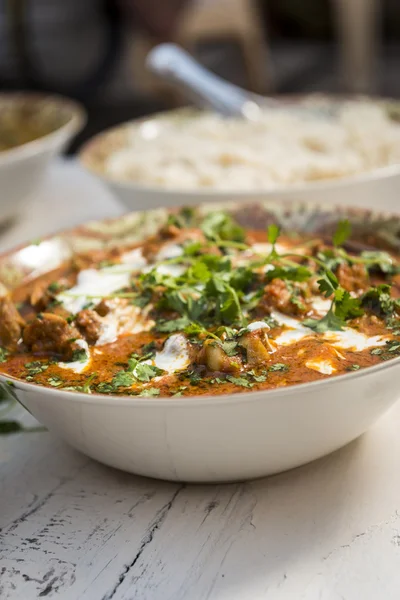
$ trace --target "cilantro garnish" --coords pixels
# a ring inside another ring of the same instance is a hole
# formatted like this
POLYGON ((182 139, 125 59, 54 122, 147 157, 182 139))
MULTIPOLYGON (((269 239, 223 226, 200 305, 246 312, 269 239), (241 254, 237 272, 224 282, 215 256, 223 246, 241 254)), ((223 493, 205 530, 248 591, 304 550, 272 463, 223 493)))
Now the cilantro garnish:
POLYGON ((317 282, 319 286, 319 290, 322 295, 328 298, 334 294, 335 290, 339 288, 339 284, 338 280, 336 276, 333 272, 328 269, 326 269, 322 274, 320 278, 317 282))
POLYGON ((249 382, 246 378, 242 377, 235 377, 231 375, 227 375, 226 379, 235 385, 247 388, 251 388, 255 385, 254 384, 249 382))
POLYGON ((351 225, 347 219, 339 222, 336 230, 333 236, 332 240, 335 247, 339 247, 343 245, 351 235, 351 225))
POLYGON ((278 238, 280 234, 280 229, 278 225, 276 224, 272 224, 268 226, 267 231, 267 238, 268 242, 272 245, 272 248, 268 257, 269 262, 270 261, 275 259, 278 258, 278 254, 276 251, 276 243, 278 238))
POLYGON ((75 350, 74 350, 72 354, 71 358, 69 362, 85 362, 88 358, 88 354, 85 348, 79 348, 75 350))
POLYGON ((60 283, 58 282, 53 282, 48 285, 48 291, 50 291, 52 293, 57 293, 61 288, 62 287, 60 283))
POLYGON ((275 245, 280 234, 280 229, 278 225, 276 224, 272 224, 268 226, 267 231, 267 238, 269 243, 274 246, 275 245))
POLYGON ((238 342, 234 340, 230 340, 232 341, 226 341, 220 342, 220 345, 227 356, 230 357, 237 355, 239 352, 238 346, 238 342))
POLYGON ((334 296, 335 316, 343 321, 344 321, 358 317, 364 314, 364 312, 361 307, 360 299, 352 297, 349 292, 340 287, 335 290, 334 296))
POLYGON ((129 369, 132 371, 132 374, 135 379, 142 382, 148 382, 155 377, 164 373, 164 371, 153 365, 148 364, 143 362, 140 362, 133 358, 130 358, 128 362, 129 369))
POLYGON ((33 380, 34 376, 35 376, 42 373, 47 369, 49 365, 47 363, 43 363, 39 361, 33 361, 31 362, 25 363, 24 367, 27 371, 27 375, 26 378, 29 382, 29 380, 33 380))
POLYGON ((173 225, 181 229, 186 227, 190 227, 193 223, 195 213, 193 209, 188 207, 183 207, 179 212, 169 215, 167 221, 167 225, 173 225))
POLYGON ((303 282, 307 280, 311 277, 312 273, 307 267, 299 265, 295 267, 281 266, 276 266, 272 269, 268 270, 265 275, 266 280, 270 281, 273 279, 278 279, 291 281, 298 282, 303 282))
POLYGON ((152 397, 159 396, 160 394, 160 388, 150 387, 142 390, 140 392, 138 395, 138 396, 145 397, 152 397))
POLYGON ((6 362, 9 353, 8 352, 5 348, 0 347, 0 363, 6 362))
POLYGON ((117 388, 122 387, 130 387, 133 383, 135 380, 135 378, 133 374, 129 372, 125 371, 120 371, 113 376, 112 383, 113 387, 117 388))
POLYGON ((361 259, 369 270, 378 270, 385 274, 394 274, 399 273, 400 269, 398 265, 395 264, 391 256, 387 252, 386 251, 375 251, 363 251, 360 256, 361 259))
POLYGON ((245 233, 242 227, 239 226, 230 215, 224 212, 215 211, 206 215, 201 224, 201 228, 204 234, 208 239, 216 242, 217 244, 222 241, 235 242, 243 243, 245 239, 245 233))
POLYGON ((56 375, 54 376, 50 376, 47 380, 50 386, 55 387, 60 387, 64 382, 62 378, 56 375))
POLYGON ((398 300, 391 298, 391 287, 386 284, 382 284, 371 288, 361 296, 361 304, 363 308, 381 317, 392 315, 396 306, 400 306, 398 300))
POLYGON ((274 372, 279 371, 283 372, 287 372, 289 369, 289 365, 282 363, 277 363, 270 365, 268 368, 269 371, 274 372))
POLYGON ((176 319, 166 320, 161 320, 157 321, 155 328, 158 331, 162 333, 172 333, 177 331, 181 331, 190 326, 190 320, 185 316, 176 319))

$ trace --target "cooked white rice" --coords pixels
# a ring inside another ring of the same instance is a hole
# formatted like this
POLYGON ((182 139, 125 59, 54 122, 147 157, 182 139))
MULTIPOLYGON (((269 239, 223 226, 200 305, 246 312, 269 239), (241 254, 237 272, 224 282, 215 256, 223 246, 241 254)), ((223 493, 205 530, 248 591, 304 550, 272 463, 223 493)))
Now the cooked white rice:
POLYGON ((400 162, 400 126, 389 118, 384 106, 366 102, 352 102, 343 106, 337 119, 329 121, 277 109, 264 112, 257 122, 222 118, 215 114, 199 112, 194 118, 162 120, 144 123, 140 128, 132 127, 125 147, 111 154, 104 165, 107 176, 121 180, 129 180, 143 185, 174 189, 262 190, 312 181, 345 177, 400 162))

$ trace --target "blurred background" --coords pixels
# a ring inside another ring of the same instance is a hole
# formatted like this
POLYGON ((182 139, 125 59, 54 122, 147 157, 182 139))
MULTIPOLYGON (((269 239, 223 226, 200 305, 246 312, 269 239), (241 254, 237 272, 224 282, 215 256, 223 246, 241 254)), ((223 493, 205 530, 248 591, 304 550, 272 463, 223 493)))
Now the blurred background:
POLYGON ((0 0, 0 86, 1 90, 28 89, 60 93, 82 101, 88 110, 89 120, 85 129, 68 150, 72 153, 87 138, 106 127, 179 104, 183 101, 172 91, 149 76, 144 67, 145 56, 150 48, 161 41, 173 41, 183 45, 210 69, 232 81, 260 93, 291 93, 315 91, 354 93, 374 93, 395 97, 400 97, 400 80, 397 76, 400 65, 400 0, 67 0, 0 0))

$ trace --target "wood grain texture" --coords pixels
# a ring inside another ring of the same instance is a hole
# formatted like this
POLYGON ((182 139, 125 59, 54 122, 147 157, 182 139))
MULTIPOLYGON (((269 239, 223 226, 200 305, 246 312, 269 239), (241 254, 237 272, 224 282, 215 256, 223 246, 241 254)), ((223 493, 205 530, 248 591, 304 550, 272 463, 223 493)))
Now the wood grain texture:
POLYGON ((359 600, 398 600, 400 585, 400 526, 399 437, 400 409, 398 405, 369 434, 335 454, 299 469, 267 479, 242 484, 211 486, 184 486, 131 476, 100 465, 70 449, 47 433, 17 435, 0 439, 0 522, 1 526, 0 597, 5 600, 27 600, 44 597, 66 600, 210 600, 256 600, 268 598, 275 600, 359 600))

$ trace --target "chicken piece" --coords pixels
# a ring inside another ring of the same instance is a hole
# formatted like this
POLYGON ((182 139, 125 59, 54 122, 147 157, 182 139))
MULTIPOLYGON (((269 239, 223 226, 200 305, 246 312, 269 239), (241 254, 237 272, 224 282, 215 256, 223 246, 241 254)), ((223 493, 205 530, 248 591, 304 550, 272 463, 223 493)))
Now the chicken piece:
POLYGON ((80 311, 77 315, 75 322, 77 327, 88 343, 92 345, 96 343, 100 336, 102 331, 102 323, 101 318, 98 313, 93 310, 85 309, 80 311))
POLYGON ((240 345, 245 348, 247 355, 247 365, 252 368, 258 366, 267 364, 270 360, 270 356, 272 349, 266 333, 264 329, 253 331, 244 334, 241 338, 240 345))
POLYGON ((48 289, 48 285, 46 281, 38 281, 34 286, 31 292, 29 300, 31 305, 38 311, 42 311, 46 309, 46 308, 53 298, 53 296, 48 289))
POLYGON ((0 345, 13 350, 21 337, 22 326, 24 325, 24 320, 19 313, 14 304, 9 294, 0 296, 0 345))
POLYGON ((284 281, 279 279, 274 279, 264 287, 264 292, 265 292, 260 304, 260 308, 266 309, 269 314, 272 310, 276 310, 282 313, 292 315, 304 314, 308 310, 304 302, 292 302, 295 297, 284 281))
POLYGON ((345 264, 340 264, 337 270, 337 275, 339 282, 343 288, 349 292, 359 292, 363 291, 369 287, 369 279, 367 270, 363 264, 355 264, 351 265, 345 264))
POLYGON ((230 357, 226 354, 220 344, 215 340, 207 339, 197 356, 195 362, 198 364, 203 364, 211 371, 217 371, 226 373, 230 373, 240 371, 242 364, 241 358, 237 355, 230 357))
POLYGON ((78 330, 72 326, 63 318, 57 315, 50 313, 42 313, 24 328, 23 335, 23 342, 34 352, 43 352, 54 353, 61 356, 65 360, 71 360, 74 352, 82 347, 76 341, 82 339, 78 330))

